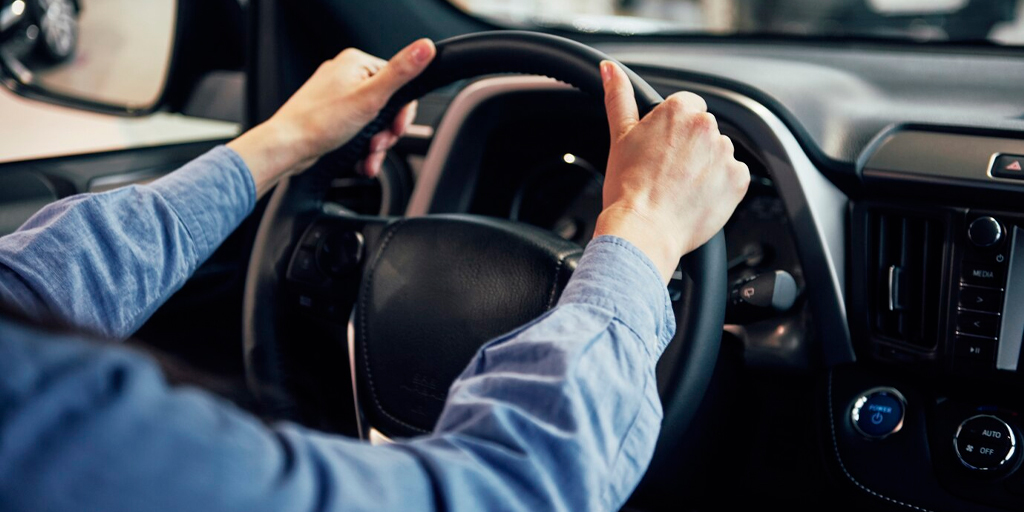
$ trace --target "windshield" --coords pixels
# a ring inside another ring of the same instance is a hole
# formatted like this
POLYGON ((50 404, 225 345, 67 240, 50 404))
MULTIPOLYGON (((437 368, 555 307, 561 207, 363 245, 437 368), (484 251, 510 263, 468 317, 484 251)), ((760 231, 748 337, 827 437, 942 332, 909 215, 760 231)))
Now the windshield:
POLYGON ((892 38, 924 42, 988 42, 1007 45, 1024 45, 1024 1, 1020 0, 450 0, 465 11, 501 25, 522 28, 566 28, 583 32, 602 32, 628 35, 655 34, 747 34, 827 37, 892 38))

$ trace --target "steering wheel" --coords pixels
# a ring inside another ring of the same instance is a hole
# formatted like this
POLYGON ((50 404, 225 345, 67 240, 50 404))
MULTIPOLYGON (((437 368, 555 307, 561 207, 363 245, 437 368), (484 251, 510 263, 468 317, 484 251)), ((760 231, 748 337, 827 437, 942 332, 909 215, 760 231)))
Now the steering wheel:
MULTIPOLYGON (((530 321, 554 306, 583 249, 546 231, 509 221, 466 215, 429 215, 412 219, 362 216, 326 207, 324 199, 333 170, 352 165, 365 151, 371 136, 390 124, 400 107, 434 89, 464 79, 492 73, 540 74, 563 81, 599 99, 604 95, 598 64, 610 56, 562 37, 529 32, 497 31, 451 38, 437 43, 437 57, 420 76, 396 93, 383 112, 352 141, 312 170, 279 183, 264 212, 249 264, 244 298, 243 329, 246 375, 253 391, 279 415, 321 428, 366 436, 371 432, 390 438, 410 437, 431 431, 442 409, 449 386, 484 342, 530 321), (346 427, 355 409, 358 423, 355 433, 346 427)), ((680 461, 672 459, 707 388, 719 349, 727 295, 725 243, 721 233, 683 259, 684 299, 674 302, 678 331, 666 354, 668 367, 659 366, 659 388, 666 413, 652 473, 670 483, 680 461)), ((663 100, 660 95, 639 76, 627 69, 642 116, 663 100)))

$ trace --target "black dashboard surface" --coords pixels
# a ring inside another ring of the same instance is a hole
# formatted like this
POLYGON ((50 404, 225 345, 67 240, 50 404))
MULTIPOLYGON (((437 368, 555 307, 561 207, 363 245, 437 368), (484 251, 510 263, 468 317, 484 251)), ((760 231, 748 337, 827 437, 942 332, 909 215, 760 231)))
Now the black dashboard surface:
POLYGON ((671 72, 675 78, 688 78, 738 91, 767 106, 789 125, 810 155, 825 170, 852 173, 861 154, 878 134, 891 125, 916 124, 983 129, 1024 130, 1024 62, 1019 51, 984 48, 970 49, 898 45, 794 45, 781 42, 754 41, 721 43, 609 45, 600 48, 642 72, 671 72))
MULTIPOLYGON (((726 229, 732 255, 754 242, 799 248, 800 264, 790 269, 780 261, 770 264, 803 278, 801 270, 815 271, 820 278, 805 280, 809 302, 819 307, 811 314, 775 319, 760 332, 745 324, 729 330, 733 346, 742 346, 742 372, 758 375, 757 385, 790 374, 822 396, 791 402, 804 409, 816 401, 814 420, 800 429, 777 413, 784 400, 779 394, 767 398, 773 409, 755 424, 776 444, 785 430, 820 441, 814 449, 840 485, 871 501, 861 509, 973 510, 1018 509, 1024 473, 1016 471, 1020 456, 998 474, 980 475, 963 468, 949 448, 960 423, 972 415, 1001 414, 1016 426, 1020 410, 1016 384, 995 390, 990 368, 971 375, 961 372, 948 321, 955 313, 932 314, 934 309, 955 308, 955 293, 934 291, 954 287, 965 228, 950 214, 969 220, 981 215, 967 212, 979 202, 994 208, 991 195, 970 186, 957 186, 952 196, 926 195, 918 182, 912 190, 894 188, 895 180, 861 174, 879 136, 895 125, 932 126, 935 132, 999 133, 1003 139, 989 141, 996 152, 1018 154, 1006 141, 1020 138, 1024 123, 1017 84, 1024 83, 1024 65, 992 52, 983 54, 876 51, 860 48, 794 48, 696 44, 615 47, 612 53, 666 91, 689 84, 705 96, 724 129, 766 163, 766 193, 750 198, 726 229), (881 299, 869 290, 887 268, 867 268, 863 258, 844 258, 869 246, 879 233, 857 228, 862 217, 860 207, 886 212, 902 226, 901 245, 927 248, 932 258, 908 256, 888 273, 906 272, 906 282, 922 283, 937 273, 945 277, 917 286, 928 298, 928 347, 905 347, 902 337, 891 346, 877 342, 870 318, 860 312, 881 299), (851 406, 874 389, 897 389, 906 395, 906 429, 889 440, 866 439, 851 427, 851 406), (820 292, 827 283, 820 276, 831 247, 809 241, 808 231, 788 231, 808 224, 807 209, 811 197, 819 207, 824 202, 842 212, 834 218, 818 215, 809 220, 817 230, 838 235, 842 249, 836 269, 847 277, 846 304, 830 304, 820 292), (844 365, 820 365, 820 354, 849 328, 858 358, 844 365), (770 109, 798 139, 782 149, 771 147, 786 131, 763 110, 770 109), (846 193, 825 194, 818 169, 846 193), (779 348, 788 345, 809 347, 798 357, 782 357, 779 348), (800 339, 771 338, 770 332, 799 332, 800 339), (831 367, 824 388, 812 375, 831 367), (757 215, 775 210, 788 215, 757 215)), ((490 142, 479 157, 479 174, 458 180, 462 194, 456 194, 474 214, 507 216, 525 177, 580 158, 601 169, 606 141, 601 121, 587 115, 585 102, 570 110, 565 97, 552 106, 518 92, 519 99, 505 98, 505 110, 491 105, 481 108, 490 130, 468 121, 461 127, 490 142), (511 108, 518 101, 527 102, 533 108, 511 108), (475 189, 475 197, 467 201, 463 193, 475 189), (580 138, 593 143, 581 147, 580 138)), ((958 141, 925 149, 957 169, 985 174, 988 149, 964 153, 962 135, 949 135, 958 141), (950 151, 963 153, 954 161, 949 158, 950 151)), ((567 211, 579 192, 541 190, 567 211)), ((750 466, 792 476, 802 473, 795 468, 781 469, 777 461, 750 461, 750 466)), ((807 492, 801 484, 775 482, 773 492, 807 492)), ((1018 223, 1007 211, 995 213, 1007 227, 1018 223)), ((548 222, 541 226, 561 232, 562 222, 548 222)), ((1021 187, 1012 183, 1009 192, 1017 201, 1021 187)), ((733 418, 739 424, 755 427, 749 418, 733 418)), ((918 163, 914 153, 899 156, 918 163)))

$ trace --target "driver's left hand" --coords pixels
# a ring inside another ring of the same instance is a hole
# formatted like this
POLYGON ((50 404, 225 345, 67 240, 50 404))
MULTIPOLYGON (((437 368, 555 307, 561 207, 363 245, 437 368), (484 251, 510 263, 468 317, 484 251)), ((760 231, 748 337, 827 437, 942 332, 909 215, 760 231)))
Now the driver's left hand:
MULTIPOLYGON (((269 120, 247 132, 227 145, 240 155, 252 172, 258 194, 265 192, 283 175, 304 170, 316 162, 321 156, 342 146, 373 120, 395 92, 422 72, 436 55, 436 49, 429 39, 421 39, 401 50, 388 62, 355 49, 346 49, 333 59, 322 64, 313 75, 269 120)), ((416 104, 412 103, 401 111, 390 128, 374 136, 370 144, 370 153, 360 165, 360 172, 373 177, 379 172, 387 150, 395 144, 415 117, 416 104)))

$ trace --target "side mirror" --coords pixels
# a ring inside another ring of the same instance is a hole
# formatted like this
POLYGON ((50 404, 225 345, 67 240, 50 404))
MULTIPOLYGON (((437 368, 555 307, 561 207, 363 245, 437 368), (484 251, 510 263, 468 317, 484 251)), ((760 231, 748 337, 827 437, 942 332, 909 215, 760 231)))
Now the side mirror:
POLYGON ((78 108, 120 115, 136 116, 150 113, 161 106, 174 57, 178 26, 179 1, 173 0, 0 0, 0 81, 11 90, 27 97, 78 108))

